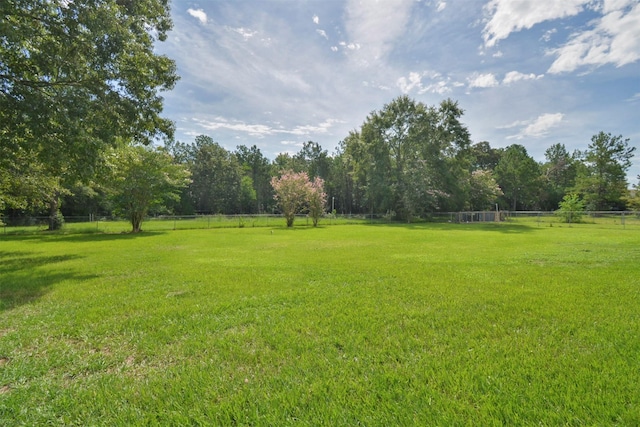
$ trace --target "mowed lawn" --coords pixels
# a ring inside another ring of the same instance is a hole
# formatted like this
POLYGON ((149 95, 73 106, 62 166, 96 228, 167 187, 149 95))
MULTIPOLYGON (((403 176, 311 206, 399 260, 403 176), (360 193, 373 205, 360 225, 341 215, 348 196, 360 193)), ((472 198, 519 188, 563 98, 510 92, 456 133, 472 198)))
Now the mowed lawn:
POLYGON ((346 225, 287 229, 278 227, 171 231, 128 234, 39 234, 0 236, 0 425, 350 425, 640 425, 640 230, 589 227, 537 227, 524 224, 421 224, 417 225, 346 225))

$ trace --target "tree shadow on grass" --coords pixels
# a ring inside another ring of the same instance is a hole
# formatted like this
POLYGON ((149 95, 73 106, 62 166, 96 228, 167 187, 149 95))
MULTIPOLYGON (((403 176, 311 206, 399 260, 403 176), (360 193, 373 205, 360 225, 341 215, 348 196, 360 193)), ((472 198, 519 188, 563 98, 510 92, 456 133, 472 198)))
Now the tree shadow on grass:
POLYGON ((132 240, 140 238, 151 237, 166 234, 166 231, 145 231, 140 233, 109 233, 97 232, 85 233, 81 232, 61 233, 41 233, 25 235, 20 234, 0 236, 0 241, 36 241, 45 243, 48 242, 52 243, 61 242, 96 242, 117 241, 132 240))
POLYGON ((402 223, 378 224, 378 226, 397 226, 410 229, 421 230, 459 231, 478 231, 497 232, 509 234, 513 234, 533 232, 536 228, 528 225, 503 222, 496 223, 494 222, 456 223, 425 222, 417 223, 402 223))
POLYGON ((62 235, 53 239, 54 241, 61 242, 96 242, 119 241, 131 240, 156 236, 167 234, 167 231, 144 231, 139 233, 132 233, 128 232, 124 233, 98 233, 82 234, 82 233, 62 235))
POLYGON ((62 281, 69 280, 81 281, 90 279, 96 276, 80 275, 75 272, 58 268, 50 270, 41 268, 63 263, 81 257, 76 255, 43 256, 28 252, 0 252, 0 312, 12 309, 31 302, 43 296, 51 286, 62 281))

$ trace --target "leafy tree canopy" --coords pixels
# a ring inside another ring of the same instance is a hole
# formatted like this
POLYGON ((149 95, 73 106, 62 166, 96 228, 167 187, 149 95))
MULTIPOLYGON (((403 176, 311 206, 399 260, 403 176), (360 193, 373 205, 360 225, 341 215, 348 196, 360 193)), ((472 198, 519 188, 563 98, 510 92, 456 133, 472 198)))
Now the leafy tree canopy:
POLYGON ((90 176, 103 148, 132 140, 146 144, 158 138, 173 136, 172 122, 160 117, 163 101, 157 91, 172 89, 177 79, 174 61, 154 53, 153 47, 155 40, 164 40, 171 25, 168 0, 85 0, 81 1, 59 0, 3 0, 0 4, 0 158, 7 162, 18 162, 32 155, 54 175, 90 176))
POLYGON ((589 210, 607 210, 623 208, 624 204, 623 198, 627 192, 626 172, 630 167, 635 147, 629 146, 629 139, 623 139, 622 135, 614 136, 609 133, 600 132, 593 136, 587 150, 581 154, 584 164, 577 177, 575 187, 576 192, 582 194, 589 210))
POLYGON ((468 155, 470 145, 469 132, 460 121, 463 111, 454 100, 445 100, 437 107, 429 107, 406 96, 399 96, 381 110, 372 112, 367 118, 357 138, 347 138, 344 143, 354 145, 345 147, 345 152, 352 156, 356 163, 357 178, 366 188, 365 196, 372 211, 395 211, 402 218, 410 220, 412 216, 443 208, 462 208, 468 188, 463 188, 468 179, 469 172, 468 155))
POLYGON ((533 208, 538 200, 539 188, 539 182, 541 174, 539 165, 533 158, 529 156, 525 147, 518 144, 513 144, 505 149, 495 169, 496 179, 504 194, 504 205, 509 206, 512 210, 533 208))
POLYGON ((170 155, 164 149, 155 149, 138 145, 124 147, 113 151, 109 158, 112 173, 109 185, 115 213, 129 219, 132 225, 132 233, 141 232, 141 224, 150 209, 165 206, 167 201, 179 199, 180 189, 189 184, 189 173, 183 165, 175 163, 170 155))

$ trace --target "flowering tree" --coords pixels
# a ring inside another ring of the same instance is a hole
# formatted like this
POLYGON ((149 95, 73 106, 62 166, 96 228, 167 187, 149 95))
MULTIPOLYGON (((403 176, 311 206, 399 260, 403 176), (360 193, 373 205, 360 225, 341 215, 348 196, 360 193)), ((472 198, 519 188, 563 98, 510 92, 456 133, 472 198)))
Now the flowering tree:
POLYGON ((308 183, 309 191, 308 197, 309 209, 309 214, 312 218, 313 222, 313 226, 316 227, 318 223, 319 219, 323 212, 326 204, 327 199, 327 195, 324 191, 324 179, 317 177, 313 181, 308 183))
POLYGON ((292 227, 295 219, 295 214, 308 210, 309 214, 312 218, 314 227, 317 226, 319 219, 323 212, 326 202, 327 196, 324 190, 324 180, 318 177, 311 182, 306 172, 295 173, 291 170, 282 172, 281 177, 272 177, 271 184, 275 191, 274 198, 285 216, 287 227, 292 227))
POLYGON ((305 172, 295 173, 289 170, 282 173, 280 177, 272 177, 271 184, 275 191, 274 198, 285 216, 287 227, 292 227, 295 219, 295 214, 302 211, 307 205, 310 191, 310 184, 308 176, 305 172))

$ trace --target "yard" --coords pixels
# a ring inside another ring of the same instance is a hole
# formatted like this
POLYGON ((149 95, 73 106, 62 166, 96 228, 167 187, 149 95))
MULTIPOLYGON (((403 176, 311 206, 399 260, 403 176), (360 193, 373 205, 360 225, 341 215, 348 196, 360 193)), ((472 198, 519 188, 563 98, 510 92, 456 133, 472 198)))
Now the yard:
POLYGON ((136 235, 80 232, 0 235, 0 425, 606 425, 638 425, 640 419, 640 231, 634 227, 603 228, 593 224, 564 226, 514 221, 506 223, 464 224, 365 224, 286 228, 282 226, 151 231, 136 235))

